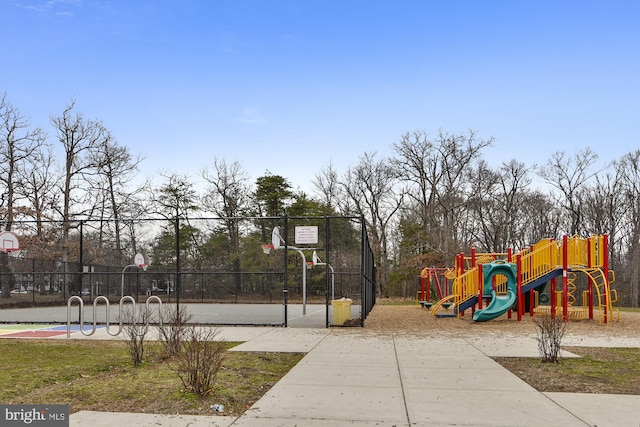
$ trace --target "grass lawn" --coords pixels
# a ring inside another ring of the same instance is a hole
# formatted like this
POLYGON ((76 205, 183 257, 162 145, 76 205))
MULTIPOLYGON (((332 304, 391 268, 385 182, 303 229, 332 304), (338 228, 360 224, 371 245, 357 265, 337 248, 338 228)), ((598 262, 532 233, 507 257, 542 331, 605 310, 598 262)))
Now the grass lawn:
MULTIPOLYGON (((69 404, 71 413, 83 410, 137 412, 172 414, 178 413, 207 415, 216 413, 210 407, 215 404, 225 404, 225 415, 241 414, 268 390, 302 358, 304 354, 294 353, 262 353, 228 352, 214 387, 208 395, 201 396, 185 391, 179 378, 160 357, 162 349, 159 343, 148 343, 146 362, 135 368, 123 341, 49 340, 28 340, 0 339, 0 371, 4 373, 0 378, 0 403, 69 404)), ((228 343, 229 349, 238 343, 228 343)))

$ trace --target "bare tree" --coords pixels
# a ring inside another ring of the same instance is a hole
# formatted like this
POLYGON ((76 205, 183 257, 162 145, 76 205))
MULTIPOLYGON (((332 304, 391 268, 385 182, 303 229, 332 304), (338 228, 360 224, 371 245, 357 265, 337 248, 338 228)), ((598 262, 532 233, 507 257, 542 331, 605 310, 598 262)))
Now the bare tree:
POLYGON ((623 172, 620 168, 614 167, 597 174, 594 178, 592 184, 581 189, 583 224, 584 229, 594 234, 607 234, 609 242, 609 268, 616 270, 623 266, 623 257, 626 242, 624 237, 627 218, 626 212, 627 206, 623 189, 625 185, 622 177, 623 172))
POLYGON ((432 140, 425 131, 417 131, 403 135, 400 142, 392 145, 398 157, 392 160, 401 177, 411 185, 407 195, 412 202, 408 205, 415 208, 421 221, 421 228, 425 247, 435 248, 440 252, 450 256, 461 249, 460 244, 468 237, 463 235, 464 229, 460 226, 468 215, 465 211, 466 195, 468 190, 470 171, 474 161, 478 159, 482 149, 493 144, 493 139, 479 139, 474 131, 469 130, 466 134, 458 135, 440 131, 437 137, 432 140))
POLYGON ((205 206, 218 216, 225 218, 237 217, 246 215, 251 205, 251 188, 249 184, 249 178, 247 173, 238 161, 228 163, 222 159, 214 158, 211 170, 207 168, 202 171, 203 179, 210 185, 204 197, 205 206))
POLYGON ((582 231, 583 220, 582 203, 581 196, 584 195, 580 191, 597 172, 593 167, 598 157, 589 147, 576 153, 572 158, 565 155, 564 151, 555 152, 543 167, 539 168, 538 173, 548 184, 557 189, 560 193, 556 200, 565 210, 570 219, 569 231, 571 235, 578 234, 582 231))
POLYGON ((315 175, 312 181, 316 194, 320 197, 320 202, 326 205, 331 210, 337 209, 341 204, 341 191, 338 173, 330 161, 326 166, 321 169, 320 172, 315 175))
POLYGON ((19 184, 20 170, 25 170, 25 166, 44 145, 46 138, 45 132, 38 128, 32 129, 28 121, 9 101, 5 92, 0 99, 0 184, 2 184, 1 202, 4 209, 5 230, 10 231, 16 212, 16 202, 20 193, 16 191, 19 184))
POLYGON ((631 307, 638 307, 639 301, 640 277, 640 150, 636 150, 625 155, 619 162, 613 164, 620 173, 622 180, 622 191, 626 223, 624 226, 625 234, 627 238, 628 253, 628 263, 630 271, 631 307))
POLYGON ((615 169, 613 174, 608 170, 594 176, 592 185, 581 188, 579 198, 583 201, 581 210, 583 216, 582 227, 594 233, 603 234, 609 234, 610 238, 616 235, 623 216, 620 192, 621 181, 619 177, 615 176, 615 169))
MULTIPOLYGON (((152 196, 153 204, 155 207, 154 213, 158 214, 164 218, 169 220, 174 227, 177 227, 180 219, 188 219, 192 213, 200 210, 197 195, 192 183, 188 177, 175 174, 164 176, 167 182, 155 190, 152 196)), ((179 229, 174 230, 177 234, 179 229)))
POLYGON ((128 203, 139 190, 131 185, 141 161, 141 157, 134 158, 127 147, 119 145, 108 130, 105 130, 104 137, 91 154, 91 163, 96 165, 96 174, 90 177, 91 187, 94 194, 94 217, 97 216, 102 220, 99 229, 99 245, 102 246, 109 223, 113 225, 113 238, 116 251, 119 255, 123 247, 121 232, 122 225, 120 221, 128 203))
POLYGON ((355 207, 355 212, 364 216, 377 260, 378 270, 378 289, 381 293, 385 291, 389 273, 390 239, 390 232, 393 224, 392 222, 403 201, 403 193, 397 189, 398 177, 396 172, 387 159, 376 159, 376 153, 365 153, 360 159, 359 163, 346 172, 342 185, 345 193, 355 207))
MULTIPOLYGON (((34 154, 42 147, 46 138, 44 132, 38 128, 32 129, 28 121, 9 101, 5 92, 0 99, 0 186, 0 204, 1 212, 4 222, 4 230, 11 231, 17 209, 17 199, 20 194, 17 190, 19 183, 20 171, 34 154)), ((3 280, 0 295, 4 298, 9 298, 12 285, 12 276, 8 274, 9 280, 3 280)), ((9 270, 7 255, 3 250, 0 254, 0 272, 5 272, 9 270)))
POLYGON ((42 236, 44 232, 44 221, 54 217, 54 208, 59 205, 60 200, 59 193, 56 189, 57 184, 60 178, 52 151, 50 145, 43 145, 40 149, 34 152, 27 160, 23 168, 19 168, 20 177, 18 184, 18 190, 23 198, 27 203, 26 209, 31 217, 35 220, 37 236, 42 236))
POLYGON ((495 170, 491 169, 485 161, 480 161, 477 168, 473 172, 475 179, 470 181, 471 186, 467 205, 474 215, 474 220, 465 225, 470 231, 473 236, 473 246, 480 247, 485 251, 500 251, 500 247, 504 242, 504 225, 506 217, 502 208, 500 189, 500 174, 495 170))
POLYGON ((550 197, 549 195, 537 190, 525 192, 522 199, 525 215, 523 215, 519 224, 521 231, 513 243, 514 249, 521 249, 544 238, 554 238, 560 235, 565 223, 562 211, 550 197))
POLYGON ((472 189, 469 196, 469 206, 475 213, 476 220, 472 221, 472 225, 477 224, 478 231, 475 233, 477 240, 486 251, 499 252, 512 245, 518 240, 517 236, 521 233, 520 227, 522 226, 519 220, 526 212, 522 206, 523 197, 531 180, 528 175, 528 170, 524 164, 515 160, 509 162, 504 164, 496 171, 491 170, 484 161, 479 162, 478 167, 470 179, 472 189))
MULTIPOLYGON (((25 214, 31 218, 34 222, 23 224, 23 227, 32 225, 34 229, 26 239, 25 246, 29 248, 27 256, 31 258, 54 259, 60 254, 56 244, 59 228, 54 224, 47 221, 55 217, 55 209, 60 200, 57 184, 60 179, 50 145, 43 145, 29 157, 22 167, 18 171, 20 176, 17 189, 25 203, 25 214)), ((40 292, 45 293, 46 283, 43 279, 40 283, 40 292)))
POLYGON ((66 269, 70 256, 69 235, 72 224, 72 220, 75 216, 85 214, 90 207, 88 203, 90 192, 86 191, 87 176, 95 174, 98 166, 95 162, 94 152, 108 136, 108 132, 100 121, 85 119, 82 114, 74 111, 76 101, 72 101, 65 108, 62 114, 58 116, 51 116, 50 120, 56 131, 57 138, 64 150, 64 170, 60 185, 62 194, 62 205, 59 210, 63 221, 62 234, 63 261, 66 269))
MULTIPOLYGON (((51 116, 51 122, 55 129, 57 138, 64 150, 64 175, 61 187, 63 198, 63 204, 61 208, 61 215, 63 220, 68 221, 73 215, 81 212, 71 212, 71 207, 86 209, 86 192, 78 191, 79 195, 75 198, 74 191, 83 189, 82 185, 85 181, 85 174, 94 172, 99 165, 95 162, 96 157, 94 152, 103 141, 109 136, 108 132, 101 122, 85 119, 81 113, 74 113, 75 101, 72 101, 64 110, 60 116, 51 116)), ((68 227, 65 231, 65 237, 68 237, 68 227)))
POLYGON ((251 191, 248 174, 237 161, 229 164, 223 160, 215 158, 211 170, 205 169, 202 173, 203 178, 210 185, 203 199, 204 206, 223 219, 228 239, 231 256, 232 269, 235 273, 235 286, 237 291, 241 290, 242 282, 240 260, 240 217, 246 216, 251 206, 251 191))

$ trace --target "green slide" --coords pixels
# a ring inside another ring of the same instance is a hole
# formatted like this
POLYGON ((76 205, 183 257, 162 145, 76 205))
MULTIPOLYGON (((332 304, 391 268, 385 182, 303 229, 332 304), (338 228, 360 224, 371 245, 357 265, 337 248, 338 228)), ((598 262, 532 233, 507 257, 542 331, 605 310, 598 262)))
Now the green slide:
POLYGON ((494 319, 504 314, 515 305, 517 298, 516 269, 515 264, 500 261, 493 261, 495 262, 483 265, 484 287, 484 294, 491 294, 492 298, 488 306, 484 309, 475 311, 473 317, 473 321, 480 322, 494 319), (507 277, 507 291, 506 295, 497 295, 491 286, 493 277, 497 275, 501 275, 507 277))
POLYGON ((479 322, 491 320, 496 318, 507 312, 507 311, 513 307, 516 301, 516 293, 509 288, 506 295, 497 296, 494 290, 491 291, 492 299, 489 305, 484 309, 476 311, 473 316, 473 321, 479 322))

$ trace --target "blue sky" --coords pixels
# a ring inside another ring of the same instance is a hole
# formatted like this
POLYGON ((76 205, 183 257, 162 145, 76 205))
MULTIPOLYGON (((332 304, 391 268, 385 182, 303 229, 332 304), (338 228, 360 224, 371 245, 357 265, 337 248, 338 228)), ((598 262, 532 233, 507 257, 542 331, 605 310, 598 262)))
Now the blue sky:
POLYGON ((314 175, 330 161, 341 173, 366 151, 387 155, 403 133, 422 129, 436 136, 439 129, 458 134, 473 128, 481 138, 496 137, 495 146, 484 153, 492 165, 514 158, 529 164, 542 163, 556 150, 572 153, 589 146, 606 162, 640 147, 640 1, 538 0, 423 0, 277 0, 0 0, 0 89, 34 124, 49 129, 48 116, 60 113, 72 97, 85 117, 100 119, 131 152, 146 157, 140 170, 148 177, 163 171, 199 177, 199 171, 212 163, 214 156, 230 161, 238 160, 255 180, 267 170, 285 177, 295 186, 309 192, 314 175))

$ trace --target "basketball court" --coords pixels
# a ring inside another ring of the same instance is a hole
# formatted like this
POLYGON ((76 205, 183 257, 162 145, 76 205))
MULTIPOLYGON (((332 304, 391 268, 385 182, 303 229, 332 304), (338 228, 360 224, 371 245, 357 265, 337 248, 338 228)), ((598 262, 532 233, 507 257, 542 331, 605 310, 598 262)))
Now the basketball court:
MULTIPOLYGON (((257 326, 307 328, 325 328, 329 326, 359 326, 375 302, 374 262, 364 225, 359 217, 286 217, 280 218, 244 218, 248 244, 240 254, 223 252, 214 258, 206 254, 205 240, 188 243, 196 249, 180 263, 170 264, 180 256, 180 250, 174 253, 172 245, 164 258, 156 254, 155 265, 148 269, 154 258, 139 252, 131 258, 127 256, 87 261, 84 255, 91 252, 91 239, 84 238, 82 233, 89 233, 96 227, 92 220, 83 221, 76 237, 84 249, 72 254, 73 262, 52 257, 28 258, 30 246, 34 245, 28 228, 21 228, 21 235, 9 231, 0 233, 0 250, 7 264, 0 272, 0 283, 11 283, 11 303, 0 310, 0 336, 52 337, 61 333, 57 326, 73 325, 93 329, 94 325, 117 326, 121 320, 137 316, 147 306, 152 316, 151 323, 159 323, 159 308, 186 308, 188 323, 215 326, 257 326), (227 259, 237 255, 242 262, 232 266, 227 259), (41 325, 20 329, 19 325, 41 325), (271 243, 258 243, 269 238, 270 233, 271 243), (260 235, 260 226, 266 231, 260 235)), ((196 218, 189 225, 200 230, 215 230, 226 224, 222 218, 196 218)), ((178 233, 175 246, 180 247, 178 233)))
MULTIPOLYGON (((71 322, 72 331, 79 331, 80 307, 75 305, 69 308, 65 306, 51 307, 4 309, 0 310, 0 336, 10 335, 17 338, 21 334, 31 337, 40 337, 55 336, 59 332, 66 333, 67 321, 71 322)), ((190 315, 192 323, 216 326, 285 326, 285 306, 281 304, 186 304, 181 304, 190 315)), ((298 328, 326 328, 327 309, 324 304, 307 304, 305 315, 302 304, 288 304, 286 308, 287 326, 298 328)), ((83 327, 85 331, 91 331, 94 320, 99 326, 104 326, 106 322, 106 306, 101 306, 85 305, 83 309, 83 327)), ((117 325, 119 317, 119 306, 111 306, 109 312, 109 325, 117 325)), ((351 305, 350 310, 350 319, 360 318, 360 305, 351 305)), ((157 311, 157 304, 151 304, 150 309, 154 316, 157 311)), ((329 323, 333 321, 333 308, 329 306, 329 323)))

